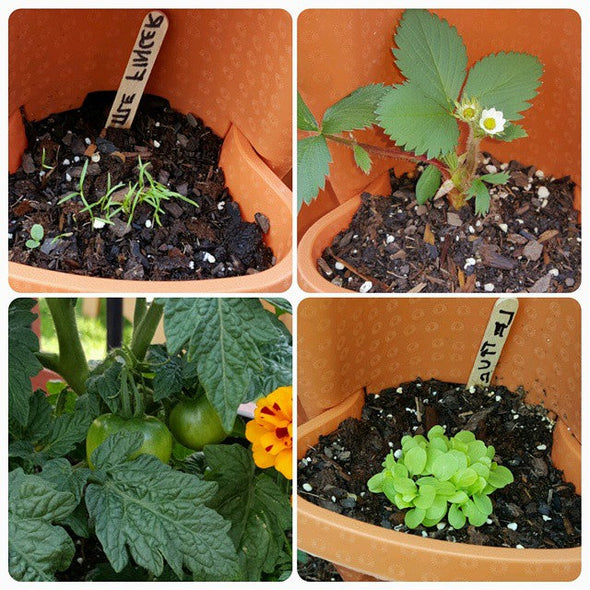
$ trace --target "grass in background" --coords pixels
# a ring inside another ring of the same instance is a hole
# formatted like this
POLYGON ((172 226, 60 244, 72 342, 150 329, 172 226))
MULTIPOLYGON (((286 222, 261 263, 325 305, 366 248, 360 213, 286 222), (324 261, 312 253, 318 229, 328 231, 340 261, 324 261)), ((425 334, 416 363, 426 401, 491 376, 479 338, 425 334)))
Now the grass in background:
MULTIPOLYGON (((82 344, 88 360, 102 360, 106 353, 106 301, 102 298, 98 316, 93 318, 82 315, 82 298, 78 298, 76 306, 76 315, 82 344)), ((51 316, 45 299, 39 299, 39 305, 41 320, 41 339, 40 346, 43 351, 58 353, 58 344, 51 316)), ((124 325, 123 332, 123 342, 128 344, 131 339, 132 326, 129 321, 123 318, 124 325)))

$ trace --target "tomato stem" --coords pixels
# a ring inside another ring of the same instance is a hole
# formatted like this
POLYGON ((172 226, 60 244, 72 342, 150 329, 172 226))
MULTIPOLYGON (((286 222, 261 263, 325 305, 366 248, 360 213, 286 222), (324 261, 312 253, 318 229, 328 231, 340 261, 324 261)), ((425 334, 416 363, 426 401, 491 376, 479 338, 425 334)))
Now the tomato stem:
POLYGON ((76 394, 81 395, 86 391, 86 382, 89 372, 88 364, 78 331, 75 310, 75 300, 68 298, 47 298, 46 300, 52 317, 58 341, 59 351, 58 355, 40 352, 38 357, 43 366, 58 373, 70 386, 76 394))
POLYGON ((139 324, 134 325, 131 346, 131 351, 136 359, 140 362, 144 360, 148 348, 152 340, 163 313, 163 305, 153 301, 143 316, 139 324))

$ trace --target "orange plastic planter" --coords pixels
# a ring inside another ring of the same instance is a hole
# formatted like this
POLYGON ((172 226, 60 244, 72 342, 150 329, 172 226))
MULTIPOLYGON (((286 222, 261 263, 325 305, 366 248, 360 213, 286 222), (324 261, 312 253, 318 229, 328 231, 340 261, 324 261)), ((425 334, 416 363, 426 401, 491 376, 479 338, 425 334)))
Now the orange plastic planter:
MULTIPOLYGON (((252 221, 256 212, 262 212, 269 217, 271 229, 266 238, 278 261, 274 267, 258 274, 235 278, 177 282, 131 281, 85 277, 9 263, 9 280, 13 289, 23 292, 277 292, 286 290, 291 285, 291 191, 280 181, 291 169, 291 21, 289 13, 279 10, 165 10, 170 22, 167 36, 145 91, 168 98, 173 107, 182 112, 192 111, 218 134, 225 138, 220 163, 224 170, 227 184, 247 220, 252 221)), ((9 26, 9 168, 13 172, 19 165, 26 141, 18 109, 23 104, 30 119, 40 119, 50 114, 79 106, 88 92, 117 88, 145 10, 19 10, 11 15, 9 26)))
MULTIPOLYGON (((571 10, 462 10, 434 9, 435 13, 456 27, 467 48, 469 67, 486 55, 503 50, 527 52, 538 56, 544 65, 542 85, 532 107, 524 113, 523 125, 530 137, 512 142, 483 141, 482 149, 505 161, 513 159, 536 166, 546 173, 556 176, 570 175, 579 186, 581 178, 581 25, 579 14, 571 10), (568 132, 561 133, 565 121, 568 132)), ((398 83, 404 79, 393 63, 391 52, 393 34, 403 10, 307 10, 300 15, 298 23, 298 90, 318 120, 329 106, 360 86, 375 82, 398 83), (346 67, 334 67, 345 62, 346 67)), ((358 206, 361 193, 367 190, 376 194, 390 194, 387 169, 394 167, 398 173, 409 169, 407 163, 375 158, 371 174, 367 177, 355 165, 351 150, 344 146, 330 144, 332 162, 326 188, 310 206, 304 205, 298 216, 298 233, 302 238, 298 248, 298 274, 300 286, 307 291, 351 293, 345 289, 336 287, 321 277, 316 268, 317 259, 339 231, 347 226, 358 206)), ((360 132, 357 136, 365 142, 386 145, 386 139, 378 130, 360 132)), ((580 211, 580 191, 577 187, 575 207, 580 211)))
MULTIPOLYGON (((298 400, 310 420, 298 428, 297 454, 300 459, 322 434, 331 433, 346 417, 359 416, 363 403, 363 386, 372 393, 419 377, 466 382, 495 299, 426 298, 376 299, 307 299, 298 308, 298 400)), ((334 562, 346 579, 363 580, 375 579, 398 580, 478 581, 573 580, 580 574, 581 548, 549 550, 486 547, 427 539, 363 523, 316 506, 298 496, 298 545, 302 550, 334 562)), ((558 414, 552 458, 565 475, 581 491, 581 419, 580 309, 576 301, 569 299, 526 299, 520 300, 520 307, 493 381, 514 390, 521 384, 527 392, 527 401, 541 404, 558 414)))

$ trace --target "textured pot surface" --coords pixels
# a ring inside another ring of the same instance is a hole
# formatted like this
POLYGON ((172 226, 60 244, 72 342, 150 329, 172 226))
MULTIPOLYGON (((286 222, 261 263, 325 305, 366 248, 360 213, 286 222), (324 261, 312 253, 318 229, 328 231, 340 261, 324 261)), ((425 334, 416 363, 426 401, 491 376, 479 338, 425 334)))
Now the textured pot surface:
MULTIPOLYGON (((274 267, 257 275, 205 281, 163 282, 124 281, 84 277, 10 264, 10 284, 16 290, 26 292, 46 291, 103 292, 276 292, 286 290, 291 282, 291 193, 280 180, 291 168, 291 22, 289 13, 279 10, 165 10, 170 22, 167 36, 145 91, 167 98, 175 109, 196 114, 219 135, 225 137, 220 163, 224 170, 228 187, 240 205, 245 219, 251 222, 258 211, 268 216, 271 228, 265 239, 279 261, 274 267)), ((37 10, 18 10, 11 15, 9 26, 9 167, 13 172, 18 166, 27 143, 18 108, 24 105, 28 118, 36 119, 79 106, 88 92, 117 88, 145 10, 44 10, 41 17, 37 10), (38 59, 41 45, 44 59, 38 59)))
MULTIPOLYGON (((495 300, 486 298, 460 299, 455 298, 357 299, 309 299, 300 305, 298 324, 298 398, 310 420, 298 428, 298 456, 302 457, 321 435, 333 431, 345 417, 359 416, 364 402, 363 387, 372 393, 420 377, 465 383, 495 300)), ((298 497, 298 544, 303 550, 334 562, 360 574, 380 579, 409 580, 569 580, 576 578, 580 570, 581 549, 509 549, 436 541, 381 528, 327 511, 298 497)), ((581 481, 581 423, 580 308, 573 299, 526 299, 520 300, 520 307, 493 381, 514 390, 521 384, 528 393, 527 402, 541 403, 559 416, 554 436, 553 460, 580 492, 581 481)))
MULTIPOLYGON (((466 46, 469 67, 486 55, 500 51, 519 51, 537 55, 544 65, 541 88, 530 109, 525 111, 523 122, 529 137, 513 142, 484 141, 481 149, 492 152, 500 160, 516 159, 525 164, 534 165, 555 176, 570 175, 578 185, 581 179, 581 23, 579 15, 573 10, 462 10, 433 9, 435 13, 456 27, 466 46), (567 120, 567 133, 560 132, 567 120)), ((376 82, 399 83, 404 79, 392 61, 391 41, 403 10, 306 10, 300 17, 298 23, 298 90, 318 120, 329 106, 360 86, 376 82), (333 67, 344 62, 347 67, 333 67)), ((342 145, 330 145, 333 160, 330 169, 329 186, 311 206, 304 206, 299 214, 298 221, 300 235, 329 210, 364 191, 367 184, 392 166, 399 172, 406 170, 408 164, 376 158, 369 179, 355 166, 351 150, 342 145)), ((359 132, 358 139, 386 146, 386 139, 380 131, 359 132)), ((334 235, 343 228, 334 226, 334 235)), ((578 192, 577 209, 581 203, 578 192)))

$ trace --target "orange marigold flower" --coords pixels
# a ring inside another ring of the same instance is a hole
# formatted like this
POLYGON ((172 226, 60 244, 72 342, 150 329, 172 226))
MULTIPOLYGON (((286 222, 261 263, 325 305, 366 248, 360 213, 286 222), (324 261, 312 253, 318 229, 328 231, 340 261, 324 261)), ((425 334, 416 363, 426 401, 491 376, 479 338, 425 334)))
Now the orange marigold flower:
POLYGON ((252 451, 255 464, 261 468, 274 467, 288 479, 292 479, 292 446, 293 442, 292 421, 292 386, 285 386, 277 389, 264 398, 258 399, 254 419, 246 424, 246 437, 252 444, 252 451))

